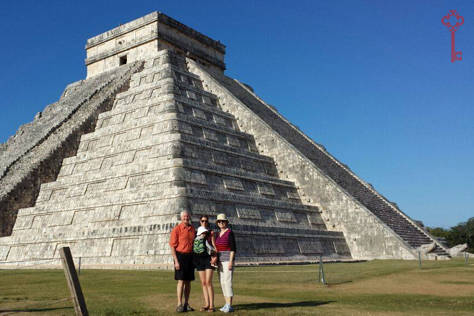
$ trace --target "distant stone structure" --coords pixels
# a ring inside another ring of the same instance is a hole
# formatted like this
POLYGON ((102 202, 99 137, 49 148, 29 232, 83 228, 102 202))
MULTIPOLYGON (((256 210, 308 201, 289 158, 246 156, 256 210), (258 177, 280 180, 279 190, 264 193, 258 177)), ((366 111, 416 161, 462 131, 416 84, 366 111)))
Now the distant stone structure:
POLYGON ((467 243, 463 243, 465 244, 460 244, 455 246, 448 249, 450 256, 454 257, 459 256, 465 252, 468 247, 467 243))
POLYGON ((196 224, 200 214, 209 214, 213 218, 222 211, 229 217, 238 242, 238 263, 314 262, 321 255, 327 260, 390 258, 415 259, 420 246, 430 244, 426 257, 449 258, 447 250, 399 209, 327 152, 257 96, 250 87, 225 75, 225 46, 161 13, 155 12, 87 40, 87 79, 69 85, 58 102, 48 106, 0 147, 0 268, 59 264, 59 247, 69 246, 74 256, 90 267, 145 266, 170 267, 171 259, 168 244, 169 232, 177 222, 180 210, 189 209, 196 224))

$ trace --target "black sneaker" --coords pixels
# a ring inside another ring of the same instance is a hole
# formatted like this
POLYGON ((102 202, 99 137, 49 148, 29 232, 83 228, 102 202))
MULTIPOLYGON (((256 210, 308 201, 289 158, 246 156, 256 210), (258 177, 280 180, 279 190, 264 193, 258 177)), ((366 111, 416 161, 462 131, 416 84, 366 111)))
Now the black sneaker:
POLYGON ((185 306, 181 305, 178 305, 176 309, 176 312, 180 313, 185 312, 186 312, 186 310, 185 306))
POLYGON ((190 311, 189 312, 195 311, 194 310, 189 304, 185 304, 184 307, 184 311, 186 312, 190 311))

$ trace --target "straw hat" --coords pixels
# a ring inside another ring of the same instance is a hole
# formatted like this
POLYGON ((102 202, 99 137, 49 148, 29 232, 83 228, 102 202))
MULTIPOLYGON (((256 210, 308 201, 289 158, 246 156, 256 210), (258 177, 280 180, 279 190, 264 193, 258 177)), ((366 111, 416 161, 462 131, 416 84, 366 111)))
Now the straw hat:
POLYGON ((222 214, 218 214, 216 220, 216 224, 219 221, 225 221, 229 222, 229 221, 226 216, 225 214, 221 213, 222 214))
POLYGON ((200 226, 197 231, 197 236, 198 236, 205 232, 209 232, 208 231, 205 227, 201 226, 200 226))

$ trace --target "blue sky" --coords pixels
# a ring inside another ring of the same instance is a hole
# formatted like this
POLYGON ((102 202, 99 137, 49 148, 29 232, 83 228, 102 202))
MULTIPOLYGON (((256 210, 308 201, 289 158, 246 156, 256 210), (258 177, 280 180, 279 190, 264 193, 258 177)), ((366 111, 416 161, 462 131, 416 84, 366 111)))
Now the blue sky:
POLYGON ((412 1, 217 1, 84 1, 51 1, 1 1, 0 6, 0 37, 2 41, 0 87, 2 115, 0 119, 0 142, 6 141, 20 125, 28 122, 48 104, 56 101, 67 84, 85 77, 85 43, 88 38, 156 10, 160 11, 227 45, 227 74, 251 85, 259 96, 274 106, 291 121, 389 199, 397 203, 404 212, 430 226, 449 227, 474 216, 474 75, 474 2, 422 0, 412 1), (463 52, 463 60, 451 64, 450 33, 440 20, 450 9, 456 9, 466 20, 456 34, 456 50, 463 52))

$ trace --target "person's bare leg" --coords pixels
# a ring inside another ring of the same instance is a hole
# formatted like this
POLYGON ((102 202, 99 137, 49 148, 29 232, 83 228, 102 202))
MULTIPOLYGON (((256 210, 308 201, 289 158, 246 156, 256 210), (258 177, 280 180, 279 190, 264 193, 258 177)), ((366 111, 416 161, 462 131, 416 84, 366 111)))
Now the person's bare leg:
POLYGON ((209 297, 207 289, 207 282, 206 275, 206 271, 198 271, 201 283, 203 293, 204 303, 203 307, 209 308, 210 304, 209 303, 209 297))
POLYGON ((211 269, 206 269, 205 271, 207 284, 206 288, 208 295, 209 301, 208 299, 209 305, 209 309, 214 308, 214 292, 212 280, 213 276, 213 270, 211 269))
POLYGON ((185 306, 188 305, 189 299, 191 288, 191 281, 183 281, 184 283, 184 304, 185 306))
POLYGON ((184 281, 180 280, 178 280, 177 287, 177 293, 178 305, 182 305, 182 300, 184 284, 184 281))

